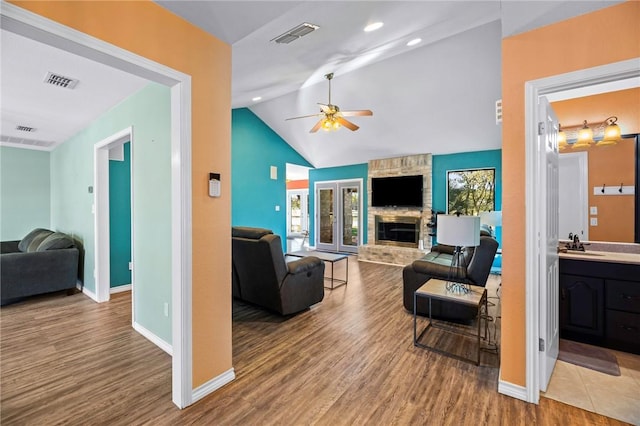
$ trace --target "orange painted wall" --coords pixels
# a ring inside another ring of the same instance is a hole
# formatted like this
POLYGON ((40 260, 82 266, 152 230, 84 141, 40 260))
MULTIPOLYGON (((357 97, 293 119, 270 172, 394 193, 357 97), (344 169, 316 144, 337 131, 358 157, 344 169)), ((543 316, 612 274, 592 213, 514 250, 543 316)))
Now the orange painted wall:
POLYGON ((287 190, 308 189, 309 185, 309 181, 307 180, 295 180, 293 181, 288 181, 286 182, 286 186, 287 190))
POLYGON ((150 1, 51 1, 12 1, 15 5, 192 76, 192 153, 193 301, 193 387, 197 387, 226 371, 232 367, 231 317, 230 186, 231 60, 231 47, 150 1), (207 196, 208 172, 222 173, 222 197, 213 199, 207 196))
POLYGON ((525 210, 534 206, 525 206, 525 114, 524 84, 528 81, 614 62, 640 57, 640 27, 637 20, 640 15, 640 2, 630 1, 514 36, 502 40, 503 152, 503 284, 502 316, 503 320, 501 362, 501 380, 515 385, 526 386, 525 303, 525 210))
MULTIPOLYGON (((589 188, 589 206, 596 206, 598 210, 598 226, 589 226, 589 239, 595 241, 634 242, 635 199, 633 195, 607 196, 598 196, 593 193, 593 186, 634 185, 635 179, 635 139, 621 141, 618 145, 607 147, 593 147, 581 150, 588 152, 589 188)), ((640 88, 624 90, 551 103, 560 121, 566 126, 579 125, 584 119, 589 123, 597 123, 613 115, 617 117, 622 134, 632 134, 640 132, 640 88)), ((574 152, 579 151, 570 149, 564 152, 574 152)))

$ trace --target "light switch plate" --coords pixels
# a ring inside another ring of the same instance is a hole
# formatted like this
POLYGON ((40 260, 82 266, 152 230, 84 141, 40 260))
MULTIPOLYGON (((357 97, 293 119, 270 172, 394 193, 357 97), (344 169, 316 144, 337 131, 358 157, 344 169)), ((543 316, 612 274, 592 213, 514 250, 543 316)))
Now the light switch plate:
POLYGON ((280 206, 278 205, 275 206, 275 211, 280 211, 280 206))
POLYGON ((598 211, 597 206, 591 206, 590 209, 590 215, 597 215, 598 213, 598 211))
POLYGON ((593 226, 598 226, 598 219, 596 217, 592 217, 591 219, 590 217, 590 225, 593 226))

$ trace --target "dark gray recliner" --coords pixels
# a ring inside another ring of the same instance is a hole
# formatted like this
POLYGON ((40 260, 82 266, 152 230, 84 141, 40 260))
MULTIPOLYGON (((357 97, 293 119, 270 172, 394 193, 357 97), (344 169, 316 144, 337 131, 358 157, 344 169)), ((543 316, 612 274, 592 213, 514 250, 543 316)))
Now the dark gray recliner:
POLYGON ((292 314, 306 309, 322 300, 324 296, 324 263, 316 257, 311 256, 285 263, 280 237, 268 229, 244 227, 232 227, 232 293, 235 298, 270 309, 284 315, 292 314))
MULTIPOLYGON (((431 252, 403 268, 403 304, 406 309, 413 313, 414 292, 428 280, 432 278, 447 280, 449 276, 449 272, 454 248, 446 245, 437 245, 432 247, 431 252)), ((451 277, 451 281, 460 282, 485 287, 498 246, 498 242, 492 236, 482 235, 480 239, 480 245, 476 247, 466 247, 464 255, 464 261, 467 266, 458 269, 458 275, 451 277)), ((468 322, 476 317, 478 311, 472 307, 435 300, 432 300, 432 317, 447 320, 461 322, 468 322)), ((418 298, 417 314, 425 316, 429 314, 428 298, 418 298)))
POLYGON ((4 305, 20 300, 24 297, 58 291, 75 289, 78 279, 79 258, 80 252, 72 238, 66 234, 45 229, 39 228, 32 231, 21 240, 2 242, 0 248, 0 292, 1 300, 0 304, 4 305))

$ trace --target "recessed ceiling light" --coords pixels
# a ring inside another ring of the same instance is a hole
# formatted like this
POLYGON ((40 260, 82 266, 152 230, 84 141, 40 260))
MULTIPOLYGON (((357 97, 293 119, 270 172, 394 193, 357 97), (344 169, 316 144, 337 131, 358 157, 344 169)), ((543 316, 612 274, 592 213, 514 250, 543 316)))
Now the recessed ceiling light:
POLYGON ((364 29, 365 32, 369 32, 374 31, 380 28, 384 25, 383 22, 376 22, 366 26, 364 29))
POLYGON ((423 40, 420 38, 416 38, 411 40, 407 43, 407 46, 413 46, 421 42, 423 40))
POLYGON ((252 98, 252 101, 256 102, 261 100, 262 98, 261 96, 257 96, 257 97, 252 98))

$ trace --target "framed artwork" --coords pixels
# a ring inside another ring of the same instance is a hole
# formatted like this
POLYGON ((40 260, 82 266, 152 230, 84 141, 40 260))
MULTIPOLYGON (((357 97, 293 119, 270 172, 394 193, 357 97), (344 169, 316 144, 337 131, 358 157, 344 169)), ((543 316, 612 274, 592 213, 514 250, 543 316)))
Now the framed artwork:
POLYGON ((447 213, 452 214, 459 213, 463 215, 477 215, 481 212, 495 210, 495 168, 489 168, 487 169, 475 169, 447 171, 447 213))

